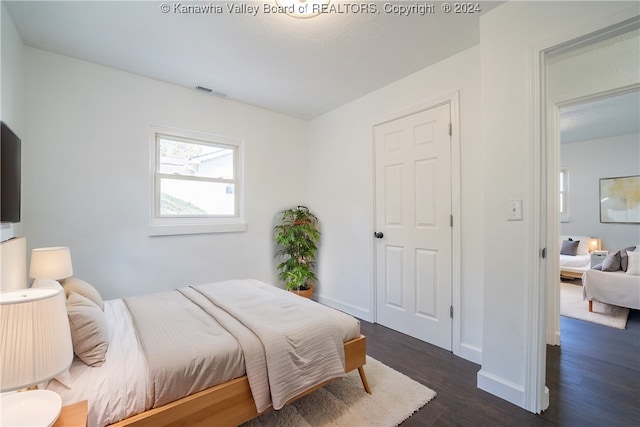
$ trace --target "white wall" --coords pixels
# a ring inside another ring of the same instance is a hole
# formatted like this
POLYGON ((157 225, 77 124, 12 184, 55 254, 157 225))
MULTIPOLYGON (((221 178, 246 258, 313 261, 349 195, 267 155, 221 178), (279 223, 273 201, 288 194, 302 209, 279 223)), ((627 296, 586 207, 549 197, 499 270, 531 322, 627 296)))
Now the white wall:
POLYGON ((558 103, 564 103, 583 97, 596 95, 614 89, 622 88, 640 82, 640 70, 638 66, 640 59, 640 30, 634 30, 558 54, 550 56, 548 61, 547 82, 548 102, 552 105, 558 103))
POLYGON ((599 216, 599 179, 620 176, 640 175, 640 134, 631 134, 614 137, 565 144, 561 145, 561 164, 569 169, 570 188, 568 206, 569 206, 570 222, 560 224, 561 235, 583 235, 596 236, 602 239, 603 250, 615 250, 631 246, 640 243, 640 224, 615 224, 601 223, 599 216))
MULTIPOLYGON (((22 137, 24 127, 23 112, 23 97, 24 83, 23 79, 24 69, 24 48, 20 36, 3 3, 0 3, 0 10, 0 111, 0 119, 7 124, 18 137, 22 137)), ((22 236, 22 223, 0 225, 0 241, 15 236, 22 236)))
POLYGON ((373 216, 373 148, 372 127, 376 124, 408 112, 438 97, 446 97, 460 90, 461 162, 462 210, 461 232, 462 238, 461 287, 461 355, 479 363, 481 358, 483 274, 484 255, 478 248, 483 240, 483 147, 478 130, 480 126, 479 47, 474 47, 334 110, 312 121, 310 131, 310 206, 319 216, 323 232, 318 262, 319 272, 319 299, 328 304, 345 310, 367 320, 373 320, 374 267, 373 263, 374 233, 373 216))
POLYGON ((24 48, 19 34, 10 16, 6 10, 4 3, 0 3, 0 28, 1 32, 0 67, 0 116, 5 123, 7 123, 16 134, 20 135, 23 129, 21 113, 22 105, 24 48))
POLYGON ((26 85, 23 163, 23 220, 30 248, 46 246, 70 246, 76 275, 95 285, 106 299, 229 278, 250 277, 272 282, 276 279, 272 243, 272 225, 278 211, 307 201, 307 123, 301 120, 86 62, 26 47, 25 81, 26 85), (246 232, 157 237, 147 236, 149 204, 149 125, 159 125, 237 138, 244 141, 246 232))
POLYGON ((509 2, 481 16, 481 74, 483 139, 485 148, 485 238, 484 250, 487 255, 484 272, 483 358, 482 368, 478 375, 478 387, 532 411, 539 411, 531 397, 529 378, 536 376, 527 371, 528 364, 542 349, 528 347, 531 342, 528 313, 532 303, 530 289, 536 287, 530 280, 532 270, 537 269, 539 252, 533 249, 538 243, 530 241, 538 225, 530 222, 538 201, 532 199, 535 172, 531 154, 540 149, 533 140, 531 84, 531 53, 534 48, 555 39, 576 34, 594 24, 609 19, 615 15, 630 17, 637 13, 637 4, 621 2, 509 2), (506 221, 506 203, 512 199, 524 200, 524 221, 506 221))

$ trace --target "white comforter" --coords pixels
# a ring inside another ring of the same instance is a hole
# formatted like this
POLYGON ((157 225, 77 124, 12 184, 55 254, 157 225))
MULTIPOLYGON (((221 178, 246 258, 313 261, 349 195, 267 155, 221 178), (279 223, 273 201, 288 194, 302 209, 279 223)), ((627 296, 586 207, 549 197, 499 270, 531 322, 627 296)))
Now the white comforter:
POLYGON ((621 270, 610 272, 605 272, 598 270, 589 270, 584 273, 582 278, 583 288, 583 300, 593 300, 627 308, 640 309, 640 276, 630 275, 621 270))
POLYGON ((245 358, 265 358, 264 366, 249 370, 253 363, 247 363, 247 373, 258 412, 263 412, 270 404, 276 409, 280 409, 292 398, 310 388, 332 379, 345 376, 344 339, 343 324, 355 321, 352 317, 298 296, 254 280, 237 280, 192 287, 215 305, 230 314, 259 338, 263 348, 257 350, 252 344, 251 349, 259 354, 250 355, 250 349, 243 347, 245 358), (268 382, 264 383, 265 373, 268 377, 268 382))
POLYGON ((104 311, 110 330, 110 341, 106 361, 101 367, 89 367, 75 357, 68 373, 60 376, 58 380, 51 380, 46 388, 57 392, 65 405, 88 399, 89 409, 88 426, 104 426, 141 412, 145 410, 147 397, 146 367, 143 355, 140 351, 135 331, 131 323, 129 312, 121 299, 104 301, 104 311))
MULTIPOLYGON (((203 316, 197 315, 199 323, 214 322, 213 335, 222 337, 222 341, 204 335, 195 346, 198 352, 195 366, 181 366, 167 376, 179 381, 175 391, 162 374, 169 366, 189 360, 187 343, 194 340, 205 329, 189 332, 189 336, 179 338, 190 325, 172 326, 181 321, 176 315, 182 302, 167 312, 174 303, 167 299, 162 310, 156 310, 145 327, 133 324, 141 323, 140 309, 133 319, 123 300, 105 301, 105 314, 110 327, 111 337, 106 363, 98 368, 87 366, 75 359, 67 378, 61 378, 66 385, 53 380, 48 387, 61 395, 64 405, 85 399, 89 401, 89 426, 101 426, 113 423, 169 401, 242 375, 246 371, 258 411, 266 409, 271 403, 278 410, 292 397, 317 384, 344 375, 343 342, 359 337, 359 322, 355 318, 266 284, 251 280, 216 283, 185 288, 175 291, 194 303, 203 316), (243 349, 234 355, 225 350, 224 354, 201 355, 207 341, 211 347, 217 347, 216 341, 243 349), (167 336, 174 351, 162 350, 164 345, 154 343, 163 335, 167 336), (136 327, 146 331, 147 339, 139 337, 136 327), (219 373, 209 371, 219 363, 222 368, 219 373), (205 376, 192 375, 200 371, 207 371, 205 376), (225 335, 228 330, 233 336, 231 342, 225 335)), ((165 300, 165 294, 155 294, 154 299, 165 300)), ((131 305, 144 304, 143 299, 136 299, 131 305)))

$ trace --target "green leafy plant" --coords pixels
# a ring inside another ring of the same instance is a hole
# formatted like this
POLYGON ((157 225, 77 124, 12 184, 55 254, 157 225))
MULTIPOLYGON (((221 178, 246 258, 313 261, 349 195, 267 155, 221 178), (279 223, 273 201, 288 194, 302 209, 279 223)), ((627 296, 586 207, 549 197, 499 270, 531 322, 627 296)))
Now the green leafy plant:
POLYGON ((317 280, 314 270, 317 245, 320 235, 317 217, 304 206, 297 206, 296 208, 288 209, 281 212, 279 224, 274 227, 274 239, 279 248, 277 254, 283 260, 278 266, 278 276, 285 284, 287 290, 305 290, 317 280))

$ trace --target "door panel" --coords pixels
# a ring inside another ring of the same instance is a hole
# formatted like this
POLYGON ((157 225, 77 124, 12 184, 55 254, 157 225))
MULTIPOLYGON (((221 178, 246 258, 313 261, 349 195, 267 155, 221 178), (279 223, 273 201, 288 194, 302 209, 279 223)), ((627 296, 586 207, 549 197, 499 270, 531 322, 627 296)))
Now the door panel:
POLYGON ((385 247, 386 253, 386 284, 400 284, 400 286, 387 286, 385 296, 386 294, 385 303, 387 306, 399 309, 403 309, 404 305, 402 284, 403 282, 403 248, 390 246, 385 247))
POLYGON ((416 293, 416 314, 420 316, 425 316, 433 319, 437 319, 438 309, 437 305, 438 297, 437 277, 438 255, 436 251, 416 249, 416 282, 417 286, 416 293))
POLYGON ((451 206, 451 154, 449 128, 451 107, 447 104, 376 126, 374 132, 376 167, 376 231, 384 233, 383 238, 376 240, 377 322, 415 337, 447 349, 451 350, 452 326, 449 310, 452 298, 451 260, 452 256, 452 232, 450 224, 451 206))

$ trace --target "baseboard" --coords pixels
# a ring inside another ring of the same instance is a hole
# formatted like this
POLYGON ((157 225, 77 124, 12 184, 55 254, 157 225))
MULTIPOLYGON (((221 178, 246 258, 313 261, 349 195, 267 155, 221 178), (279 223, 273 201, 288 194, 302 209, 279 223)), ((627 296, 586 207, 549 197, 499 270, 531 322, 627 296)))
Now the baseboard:
POLYGON ((544 396, 543 407, 540 409, 543 411, 547 409, 548 409, 550 402, 550 392, 548 387, 546 386, 545 385, 544 396))
POLYGON ((355 317, 369 322, 373 322, 373 318, 372 313, 368 310, 361 307, 355 306, 350 304, 346 304, 340 301, 330 298, 324 297, 321 295, 316 295, 312 298, 316 301, 322 304, 333 308, 351 315, 355 317))
POLYGON ((477 375, 477 387, 518 406, 526 409, 524 405, 524 389, 523 385, 517 384, 505 379, 492 374, 481 368, 477 375))
POLYGON ((465 359, 480 365, 482 364, 482 349, 478 347, 463 343, 461 343, 459 356, 465 359))

